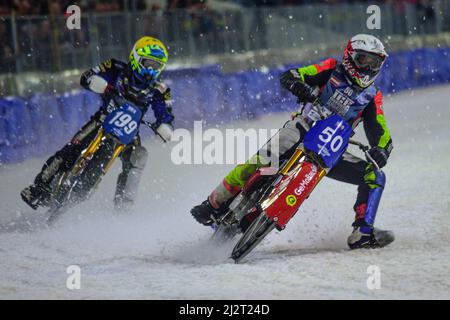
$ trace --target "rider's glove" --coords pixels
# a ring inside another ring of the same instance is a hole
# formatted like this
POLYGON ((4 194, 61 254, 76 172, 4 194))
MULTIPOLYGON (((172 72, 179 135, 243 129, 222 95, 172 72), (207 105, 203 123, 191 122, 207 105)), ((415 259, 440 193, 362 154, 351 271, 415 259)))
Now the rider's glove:
POLYGON ((302 112, 296 111, 295 111, 291 113, 291 120, 293 120, 302 114, 300 113, 302 112))
POLYGON ((87 81, 88 81, 88 86, 90 90, 96 93, 103 94, 105 93, 107 89, 109 84, 108 83, 105 79, 100 76, 96 75, 92 75, 87 81))
POLYGON ((384 167, 387 163, 387 161, 389 157, 389 153, 386 149, 378 147, 372 147, 368 152, 371 157, 373 158, 380 168, 384 167))
POLYGON ((164 99, 164 96, 158 91, 156 91, 153 97, 151 102, 151 106, 152 108, 157 121, 156 122, 157 126, 158 126, 163 123, 171 124, 174 120, 174 116, 172 112, 172 107, 168 105, 164 99))
POLYGON ((109 83, 105 89, 104 94, 105 95, 109 96, 110 95, 117 94, 117 89, 112 85, 110 84, 109 83))
MULTIPOLYGON (((111 98, 113 99, 118 96, 118 92, 116 88, 111 84, 106 81, 105 79, 100 76, 96 75, 92 75, 88 80, 88 85, 90 90, 99 94, 106 98, 111 98)), ((117 100, 115 104, 118 104, 117 100)))
POLYGON ((170 88, 168 88, 164 91, 163 96, 164 101, 166 101, 166 104, 167 102, 172 100, 172 97, 170 88))
POLYGON ((172 108, 168 107, 164 112, 161 112, 157 114, 155 113, 156 119, 156 123, 159 127, 160 124, 167 124, 172 125, 172 121, 173 122, 175 117, 174 116, 172 113, 172 108))
POLYGON ((297 82, 292 83, 289 89, 296 97, 298 97, 299 102, 314 102, 316 98, 312 92, 312 90, 310 86, 305 83, 300 81, 295 81, 297 82))
POLYGON ((173 132, 174 129, 172 125, 167 123, 163 123, 159 125, 156 130, 157 134, 166 142, 171 140, 173 132))

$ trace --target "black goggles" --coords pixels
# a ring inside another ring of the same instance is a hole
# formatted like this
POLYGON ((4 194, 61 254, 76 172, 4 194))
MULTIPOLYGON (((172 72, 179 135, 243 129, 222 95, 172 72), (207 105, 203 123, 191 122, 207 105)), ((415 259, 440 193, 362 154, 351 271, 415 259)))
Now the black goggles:
POLYGON ((143 68, 144 67, 145 69, 160 70, 163 68, 163 64, 162 63, 152 59, 147 59, 143 58, 140 62, 143 68))
POLYGON ((383 64, 385 57, 377 54, 361 51, 357 52, 359 51, 353 53, 353 59, 356 65, 359 69, 363 69, 376 71, 380 69, 383 64))

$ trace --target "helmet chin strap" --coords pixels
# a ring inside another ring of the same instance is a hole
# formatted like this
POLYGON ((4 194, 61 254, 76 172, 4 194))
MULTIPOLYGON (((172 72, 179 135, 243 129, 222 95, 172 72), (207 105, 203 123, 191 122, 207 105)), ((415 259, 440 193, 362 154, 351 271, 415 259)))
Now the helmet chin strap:
POLYGON ((353 84, 357 86, 358 88, 363 89, 367 88, 369 86, 373 83, 373 81, 366 86, 362 86, 355 81, 354 78, 357 75, 353 76, 349 75, 348 71, 346 70, 352 69, 355 74, 357 73, 357 72, 354 67, 355 66, 348 66, 351 68, 346 68, 344 65, 345 62, 343 62, 342 65, 342 67, 345 78, 349 84, 353 84))
POLYGON ((349 76, 347 72, 344 70, 344 74, 345 78, 349 84, 354 84, 354 83, 353 79, 349 76))
MULTIPOLYGON (((348 73, 345 67, 342 64, 343 73, 346 80, 348 84, 354 84, 358 86, 359 87, 360 87, 353 79, 348 73)), ((356 72, 356 70, 353 71, 356 72)))

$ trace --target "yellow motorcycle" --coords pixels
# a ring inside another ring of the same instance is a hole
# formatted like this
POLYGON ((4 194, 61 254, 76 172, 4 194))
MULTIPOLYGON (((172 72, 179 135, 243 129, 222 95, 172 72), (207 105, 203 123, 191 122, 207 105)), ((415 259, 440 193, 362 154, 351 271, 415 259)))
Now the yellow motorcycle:
POLYGON ((88 199, 92 194, 104 176, 111 167, 115 160, 119 157, 125 146, 133 142, 137 135, 141 124, 144 124, 152 129, 156 134, 156 129, 154 125, 146 121, 142 120, 142 110, 130 102, 126 101, 107 115, 95 137, 88 146, 81 154, 75 163, 71 170, 63 173, 54 179, 53 194, 49 204, 48 217, 47 224, 52 224, 58 217, 70 207, 88 199))

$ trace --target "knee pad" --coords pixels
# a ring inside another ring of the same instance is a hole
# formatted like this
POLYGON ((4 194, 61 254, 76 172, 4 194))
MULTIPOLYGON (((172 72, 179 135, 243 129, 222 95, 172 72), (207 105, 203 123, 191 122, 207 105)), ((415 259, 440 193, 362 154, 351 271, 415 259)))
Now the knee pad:
POLYGON ((243 187, 251 175, 259 168, 266 165, 260 161, 261 159, 265 160, 259 156, 256 156, 258 160, 254 161, 248 161, 244 164, 239 164, 228 173, 224 180, 229 186, 234 187, 243 187))
POLYGON ((239 192, 241 188, 238 186, 233 186, 228 183, 226 179, 224 179, 211 193, 208 197, 208 199, 210 203, 213 208, 218 209, 226 202, 234 196, 239 192))
POLYGON ((381 170, 374 169, 371 165, 366 168, 366 172, 364 176, 364 182, 368 185, 370 189, 379 188, 384 188, 384 187, 386 183, 386 177, 385 173, 381 170))

